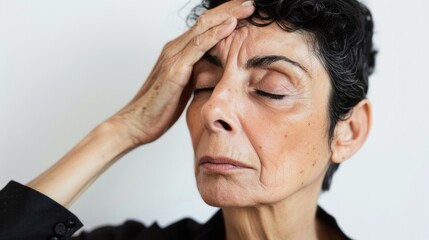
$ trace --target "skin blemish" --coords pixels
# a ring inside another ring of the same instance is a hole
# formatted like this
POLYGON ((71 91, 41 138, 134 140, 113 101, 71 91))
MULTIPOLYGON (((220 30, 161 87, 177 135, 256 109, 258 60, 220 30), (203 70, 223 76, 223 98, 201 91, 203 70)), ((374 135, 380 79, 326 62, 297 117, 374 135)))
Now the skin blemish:
POLYGON ((315 166, 317 161, 315 160, 312 164, 313 168, 315 166))
POLYGON ((286 134, 285 133, 284 138, 288 138, 288 134, 286 134))
POLYGON ((262 150, 262 146, 258 146, 260 150, 262 150))
POLYGON ((304 172, 304 170, 302 170, 301 169, 300 174, 303 174, 304 172))
POLYGON ((159 89, 159 85, 156 85, 154 89, 157 90, 159 89))

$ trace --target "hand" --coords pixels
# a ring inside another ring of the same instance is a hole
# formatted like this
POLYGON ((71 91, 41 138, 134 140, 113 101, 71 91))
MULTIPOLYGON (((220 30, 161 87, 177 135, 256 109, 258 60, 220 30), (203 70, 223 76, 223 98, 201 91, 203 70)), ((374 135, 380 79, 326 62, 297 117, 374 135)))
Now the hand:
POLYGON ((156 140, 175 123, 183 111, 192 94, 192 86, 188 83, 192 72, 193 66, 204 54, 221 40, 230 35, 235 29, 238 20, 248 17, 253 13, 254 9, 252 2, 234 1, 230 1, 216 8, 207 11, 201 16, 197 20, 196 24, 189 30, 177 38, 167 43, 152 71, 142 87, 133 99, 121 110, 116 114, 107 120, 108 125, 113 127, 115 131, 119 131, 121 136, 126 138, 126 140, 130 140, 131 148, 156 140))

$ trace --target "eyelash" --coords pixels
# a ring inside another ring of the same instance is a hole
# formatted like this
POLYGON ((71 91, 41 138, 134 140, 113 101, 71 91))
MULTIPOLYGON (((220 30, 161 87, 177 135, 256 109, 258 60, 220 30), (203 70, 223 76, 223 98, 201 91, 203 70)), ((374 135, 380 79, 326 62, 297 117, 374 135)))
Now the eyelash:
MULTIPOLYGON (((256 88, 255 93, 261 96, 276 100, 281 100, 286 96, 284 95, 274 94, 262 91, 263 90, 257 90, 256 88)), ((203 88, 195 89, 194 91, 194 95, 200 93, 200 92, 209 91, 213 91, 214 89, 214 87, 205 87, 207 88, 203 88)))
POLYGON ((206 87, 202 88, 194 89, 193 95, 194 93, 194 95, 200 93, 200 92, 209 91, 213 91, 214 89, 214 87, 206 87))
POLYGON ((261 96, 262 96, 272 99, 277 100, 281 100, 286 96, 284 95, 274 94, 266 92, 259 90, 257 90, 256 88, 255 93, 261 96))

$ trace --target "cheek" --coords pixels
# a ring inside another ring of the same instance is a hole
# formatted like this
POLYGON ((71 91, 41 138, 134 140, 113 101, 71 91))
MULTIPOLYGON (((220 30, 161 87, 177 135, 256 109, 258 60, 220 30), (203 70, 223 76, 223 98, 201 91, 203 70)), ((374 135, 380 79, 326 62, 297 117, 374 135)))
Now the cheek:
POLYGON ((329 159, 329 150, 327 132, 327 123, 325 114, 318 114, 316 115, 311 115, 302 119, 296 120, 272 122, 272 120, 269 128, 265 128, 265 132, 255 133, 262 137, 257 145, 257 153, 261 163, 260 182, 266 187, 279 187, 292 190, 299 186, 308 184, 323 176, 329 159))

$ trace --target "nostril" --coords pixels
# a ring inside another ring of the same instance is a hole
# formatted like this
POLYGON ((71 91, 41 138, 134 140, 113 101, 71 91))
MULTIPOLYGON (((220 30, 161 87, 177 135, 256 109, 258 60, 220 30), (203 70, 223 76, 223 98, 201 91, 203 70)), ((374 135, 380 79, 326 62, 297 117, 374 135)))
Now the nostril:
POLYGON ((217 122, 221 124, 223 128, 227 131, 231 131, 232 129, 230 125, 224 121, 222 120, 218 120, 217 122))

